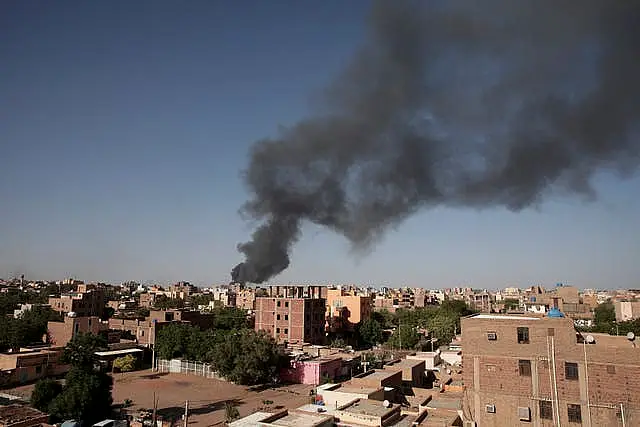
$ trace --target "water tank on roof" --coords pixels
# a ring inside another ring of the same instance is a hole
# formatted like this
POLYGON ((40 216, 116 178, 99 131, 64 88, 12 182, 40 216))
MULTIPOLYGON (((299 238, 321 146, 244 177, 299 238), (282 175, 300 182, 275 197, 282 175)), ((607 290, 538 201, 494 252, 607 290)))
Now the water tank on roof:
POLYGON ((564 318, 565 316, 558 308, 554 307, 549 310, 548 315, 549 318, 564 318))
POLYGON ((71 317, 72 318, 77 317, 77 313, 75 312, 68 312, 67 315, 67 317, 71 317))

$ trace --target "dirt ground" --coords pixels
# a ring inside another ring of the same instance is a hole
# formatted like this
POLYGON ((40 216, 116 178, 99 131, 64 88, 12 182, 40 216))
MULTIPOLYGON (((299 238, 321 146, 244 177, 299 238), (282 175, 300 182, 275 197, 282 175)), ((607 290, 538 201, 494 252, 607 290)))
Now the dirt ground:
MULTIPOLYGON (((193 375, 160 373, 147 370, 123 374, 114 374, 113 394, 114 404, 122 404, 126 398, 134 401, 128 412, 134 414, 141 409, 152 409, 154 392, 158 401, 158 414, 172 418, 178 418, 184 413, 185 401, 189 400, 189 425, 200 427, 222 425, 225 421, 225 402, 230 400, 236 404, 241 417, 251 414, 264 406, 263 401, 269 400, 274 402, 268 406, 271 410, 284 408, 292 409, 309 402, 309 392, 314 387, 306 385, 293 385, 280 387, 276 389, 257 390, 223 381, 193 375)), ((30 385, 2 391, 6 393, 29 397, 34 385, 30 385)))

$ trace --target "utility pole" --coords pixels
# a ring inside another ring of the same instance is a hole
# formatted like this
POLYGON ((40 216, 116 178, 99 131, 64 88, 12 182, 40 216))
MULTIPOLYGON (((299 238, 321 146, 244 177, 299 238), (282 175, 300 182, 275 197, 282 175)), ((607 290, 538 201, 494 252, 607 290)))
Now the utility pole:
POLYGON ((188 425, 188 414, 189 404, 188 399, 185 403, 184 423, 184 427, 187 427, 188 425))
POLYGON ((157 427, 157 406, 158 400, 157 400, 155 391, 154 390, 153 397, 153 404, 152 423, 152 427, 157 427))

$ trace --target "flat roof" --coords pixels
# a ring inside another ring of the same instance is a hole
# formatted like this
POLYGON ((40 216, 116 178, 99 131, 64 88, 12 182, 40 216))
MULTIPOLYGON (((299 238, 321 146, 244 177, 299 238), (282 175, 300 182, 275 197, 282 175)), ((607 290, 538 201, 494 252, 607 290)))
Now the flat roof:
POLYGON ((254 426, 258 423, 267 418, 273 415, 273 414, 266 412, 256 412, 252 414, 238 420, 229 423, 229 427, 249 427, 254 426))
POLYGON ((506 320, 540 320, 542 317, 532 317, 521 315, 510 315, 488 314, 478 314, 471 317, 479 319, 506 320))
POLYGON ((25 405, 19 404, 12 404, 5 406, 0 406, 0 423, 7 425, 15 424, 19 422, 24 422, 43 417, 48 417, 47 414, 25 405))
POLYGON ((458 410, 462 409, 461 400, 457 399, 450 398, 450 399, 437 398, 433 399, 426 404, 427 408, 441 409, 458 410))
POLYGON ((110 356, 115 355, 121 355, 141 352, 144 350, 137 348, 130 348, 128 349, 117 350, 105 351, 100 351, 93 353, 96 355, 100 357, 110 356))
POLYGON ((364 394, 369 395, 378 391, 382 389, 381 388, 369 387, 359 387, 351 385, 347 385, 334 390, 335 391, 345 393, 360 394, 364 394))
POLYGON ((312 414, 307 412, 290 412, 283 417, 273 421, 269 424, 283 426, 289 426, 293 427, 313 425, 319 424, 326 420, 331 415, 323 415, 320 413, 316 414, 312 414))
POLYGON ((345 412, 364 415, 374 416, 381 417, 390 412, 394 410, 396 406, 391 406, 388 408, 383 406, 383 402, 379 401, 365 400, 360 400, 340 410, 345 412))

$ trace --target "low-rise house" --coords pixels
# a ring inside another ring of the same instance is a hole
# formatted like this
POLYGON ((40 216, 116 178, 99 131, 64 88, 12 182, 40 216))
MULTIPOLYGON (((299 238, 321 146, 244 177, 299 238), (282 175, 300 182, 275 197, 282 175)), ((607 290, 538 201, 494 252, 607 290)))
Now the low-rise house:
POLYGON ((47 425, 48 419, 48 415, 26 405, 15 404, 4 406, 0 406, 0 427, 35 427, 45 425, 47 425))
POLYGON ((68 370, 68 366, 59 362, 62 355, 62 348, 50 348, 38 350, 23 348, 16 352, 8 353, 0 353, 0 386, 8 386, 32 382, 46 377, 64 375, 68 370))
POLYGON ((310 358, 306 359, 294 358, 291 362, 291 366, 281 370, 280 375, 282 381, 293 383, 316 385, 321 384, 329 380, 333 381, 341 375, 342 361, 342 357, 326 357, 310 358))

